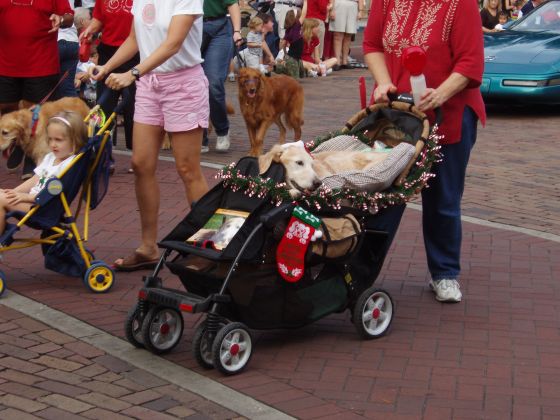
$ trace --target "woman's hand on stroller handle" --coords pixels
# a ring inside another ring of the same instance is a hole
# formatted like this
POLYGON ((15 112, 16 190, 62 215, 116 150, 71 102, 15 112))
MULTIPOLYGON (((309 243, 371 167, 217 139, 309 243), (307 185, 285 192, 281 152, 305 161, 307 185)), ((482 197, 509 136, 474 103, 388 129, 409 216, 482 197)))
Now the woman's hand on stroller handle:
POLYGON ((391 94, 397 94, 397 88, 394 84, 390 83, 384 83, 377 86, 374 91, 374 97, 375 103, 385 103, 390 102, 391 98, 390 97, 391 94))
POLYGON ((93 80, 98 81, 102 79, 106 76, 107 72, 106 68, 104 66, 98 65, 93 65, 95 66, 90 66, 87 71, 89 75, 93 80))

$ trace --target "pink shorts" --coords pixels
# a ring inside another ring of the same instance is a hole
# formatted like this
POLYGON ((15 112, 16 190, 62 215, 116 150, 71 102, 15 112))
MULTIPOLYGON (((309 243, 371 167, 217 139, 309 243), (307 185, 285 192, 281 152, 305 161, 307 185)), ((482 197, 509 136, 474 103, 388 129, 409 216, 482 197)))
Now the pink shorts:
POLYGON ((167 132, 183 132, 192 130, 198 127, 207 128, 209 116, 209 93, 208 82, 201 65, 179 70, 169 73, 150 73, 143 75, 137 83, 137 88, 135 100, 135 106, 134 121, 139 123, 163 127, 167 132))

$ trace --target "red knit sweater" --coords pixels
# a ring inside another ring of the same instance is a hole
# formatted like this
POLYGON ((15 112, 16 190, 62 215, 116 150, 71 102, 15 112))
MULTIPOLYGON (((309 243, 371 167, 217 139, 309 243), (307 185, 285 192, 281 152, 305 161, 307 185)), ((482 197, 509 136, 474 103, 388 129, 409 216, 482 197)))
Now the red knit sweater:
POLYGON ((423 73, 428 87, 437 88, 454 71, 470 79, 467 88, 453 96, 442 106, 443 118, 439 133, 445 136, 440 143, 447 144, 460 142, 463 109, 467 106, 471 107, 484 125, 485 121, 485 108, 479 88, 484 68, 483 51, 483 39, 481 29, 481 20, 476 0, 372 0, 371 12, 365 32, 363 45, 364 53, 383 52, 392 82, 397 86, 399 92, 410 92, 410 74, 401 64, 402 50, 409 46, 421 46, 425 51, 428 59, 423 73))

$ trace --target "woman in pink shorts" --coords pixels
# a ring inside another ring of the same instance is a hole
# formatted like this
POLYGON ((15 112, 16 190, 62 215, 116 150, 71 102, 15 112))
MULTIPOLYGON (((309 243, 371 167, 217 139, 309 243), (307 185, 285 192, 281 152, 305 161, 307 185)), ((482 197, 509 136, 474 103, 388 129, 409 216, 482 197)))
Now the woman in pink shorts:
POLYGON ((141 221, 141 245, 128 256, 115 261, 115 269, 125 271, 153 268, 157 262, 159 253, 156 245, 159 204, 159 187, 156 175, 157 162, 165 131, 170 135, 177 171, 185 185, 187 199, 192 202, 197 200, 209 190, 200 168, 200 154, 203 129, 208 127, 209 108, 208 83, 201 66, 201 53, 203 0, 135 0, 132 7, 133 23, 129 36, 109 61, 104 65, 90 69, 93 79, 102 80, 107 74, 106 85, 113 89, 121 89, 137 82, 137 88, 134 119, 132 165, 135 176, 135 186, 141 221), (141 63, 126 73, 109 73, 135 55, 139 50, 141 63))

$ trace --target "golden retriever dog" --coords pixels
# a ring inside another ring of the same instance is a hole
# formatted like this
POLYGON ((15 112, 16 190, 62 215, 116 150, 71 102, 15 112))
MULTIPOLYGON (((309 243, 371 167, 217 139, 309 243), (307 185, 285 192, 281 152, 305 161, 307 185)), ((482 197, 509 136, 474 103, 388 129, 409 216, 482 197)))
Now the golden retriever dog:
POLYGON ((0 150, 7 158, 15 145, 19 145, 27 156, 31 158, 38 164, 49 151, 48 144, 46 140, 46 126, 49 118, 62 111, 73 111, 79 113, 84 119, 90 110, 84 101, 78 98, 67 97, 56 101, 47 102, 41 106, 38 119, 35 135, 32 137, 32 110, 27 108, 5 114, 0 119, 0 150))
POLYGON ((306 150, 302 142, 283 145, 276 145, 266 154, 259 156, 259 170, 261 174, 267 171, 272 162, 281 163, 285 169, 285 181, 293 198, 299 197, 303 194, 308 194, 320 187, 322 179, 330 175, 352 170, 365 171, 379 164, 388 157, 388 153, 375 151, 328 151, 311 154, 306 150))
POLYGON ((238 91, 240 108, 247 127, 251 147, 249 154, 256 157, 262 153, 263 144, 266 132, 272 123, 276 123, 280 131, 279 143, 284 143, 286 136, 286 128, 283 123, 282 116, 284 116, 285 122, 288 127, 294 130, 295 141, 301 139, 301 127, 304 123, 303 118, 304 92, 300 84, 290 76, 280 75, 266 77, 258 70, 250 68, 240 68, 238 80, 238 91))

